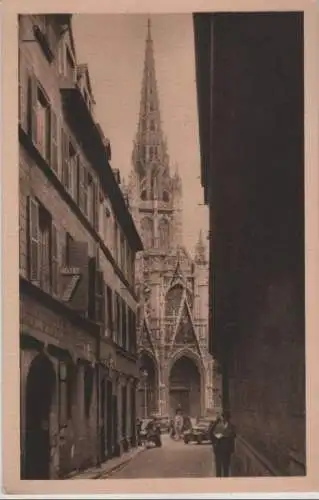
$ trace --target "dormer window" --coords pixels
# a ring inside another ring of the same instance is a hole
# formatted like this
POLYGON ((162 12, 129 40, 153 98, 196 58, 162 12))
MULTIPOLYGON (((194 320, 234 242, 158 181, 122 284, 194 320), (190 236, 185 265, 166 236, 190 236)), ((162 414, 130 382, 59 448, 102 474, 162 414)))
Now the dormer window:
POLYGON ((84 88, 83 91, 83 96, 86 103, 89 109, 91 110, 91 103, 88 91, 84 88))
POLYGON ((35 22, 33 28, 34 35, 36 39, 39 43, 45 55, 50 63, 53 61, 54 55, 54 49, 53 51, 54 43, 54 32, 50 22, 50 16, 46 15, 39 15, 35 17, 35 22))
POLYGON ((65 76, 69 79, 73 81, 74 81, 75 71, 75 65, 73 57, 69 48, 70 47, 66 47, 66 66, 65 70, 66 72, 65 76))

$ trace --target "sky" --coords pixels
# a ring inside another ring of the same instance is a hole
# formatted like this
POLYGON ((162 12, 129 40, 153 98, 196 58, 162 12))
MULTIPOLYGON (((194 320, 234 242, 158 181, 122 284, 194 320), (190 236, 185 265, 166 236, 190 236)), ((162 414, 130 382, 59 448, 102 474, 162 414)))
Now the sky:
MULTIPOLYGON (((77 62, 88 64, 95 102, 95 119, 101 125, 106 136, 110 139, 112 150, 112 167, 119 170, 126 180, 132 168, 131 159, 133 144, 137 128, 141 92, 142 76, 147 28, 147 16, 138 14, 100 14, 79 14, 73 16, 73 31, 75 42, 77 62)), ((183 224, 184 244, 191 254, 197 241, 200 228, 206 234, 208 230, 208 209, 203 204, 203 191, 200 181, 200 165, 195 73, 194 44, 192 17, 187 14, 151 15, 152 35, 154 46, 155 62, 163 132, 167 139, 172 174, 177 163, 183 186, 183 224)))

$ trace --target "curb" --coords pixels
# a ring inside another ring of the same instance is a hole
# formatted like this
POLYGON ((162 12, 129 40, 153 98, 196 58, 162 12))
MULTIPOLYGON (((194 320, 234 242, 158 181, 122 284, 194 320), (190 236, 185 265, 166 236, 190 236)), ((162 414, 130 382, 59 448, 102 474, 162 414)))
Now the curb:
MULTIPOLYGON (((141 453, 143 453, 148 448, 143 447, 130 456, 124 459, 118 463, 105 470, 104 471, 100 469, 98 472, 92 472, 92 474, 87 476, 82 479, 100 479, 108 476, 127 465, 131 460, 141 453)), ((81 479, 81 473, 78 473, 74 472, 76 473, 71 473, 68 477, 64 478, 70 480, 81 479)), ((84 473, 85 475, 85 470, 84 473)))
POLYGON ((103 477, 107 477, 111 475, 115 472, 120 470, 123 468, 132 460, 137 456, 146 451, 148 449, 145 447, 143 447, 133 455, 127 458, 121 462, 119 464, 115 465, 106 472, 99 473, 97 477, 95 477, 95 479, 99 479, 103 477))

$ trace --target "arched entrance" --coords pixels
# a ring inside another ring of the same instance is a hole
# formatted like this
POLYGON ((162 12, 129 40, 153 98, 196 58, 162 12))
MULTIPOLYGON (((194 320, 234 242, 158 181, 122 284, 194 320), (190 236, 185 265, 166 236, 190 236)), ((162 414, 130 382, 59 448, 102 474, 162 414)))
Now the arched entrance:
POLYGON ((28 374, 26 386, 26 424, 25 447, 25 469, 24 473, 25 479, 50 479, 50 417, 51 407, 56 381, 55 371, 53 366, 49 359, 43 354, 39 354, 33 361, 28 374))
POLYGON ((183 412, 192 417, 200 416, 201 410, 201 378, 200 373, 196 364, 191 358, 185 355, 178 359, 172 366, 169 377, 169 387, 170 409, 171 414, 174 414, 177 408, 180 406, 183 412))
POLYGON ((144 418, 148 418, 152 413, 156 413, 158 410, 158 394, 157 371, 156 362, 147 352, 143 352, 140 357, 140 371, 141 379, 139 394, 140 417, 144 418))

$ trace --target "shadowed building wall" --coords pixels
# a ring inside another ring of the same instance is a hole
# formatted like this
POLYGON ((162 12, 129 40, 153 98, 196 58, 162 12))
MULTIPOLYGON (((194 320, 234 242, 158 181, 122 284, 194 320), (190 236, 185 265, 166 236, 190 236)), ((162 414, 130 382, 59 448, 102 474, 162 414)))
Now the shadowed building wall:
POLYGON ((303 17, 301 13, 270 13, 198 14, 194 16, 202 177, 206 201, 210 207, 210 291, 210 333, 210 351, 219 358, 223 374, 223 404, 230 407, 239 435, 233 466, 233 475, 305 475, 305 329, 304 264, 304 140, 303 77, 303 17))

